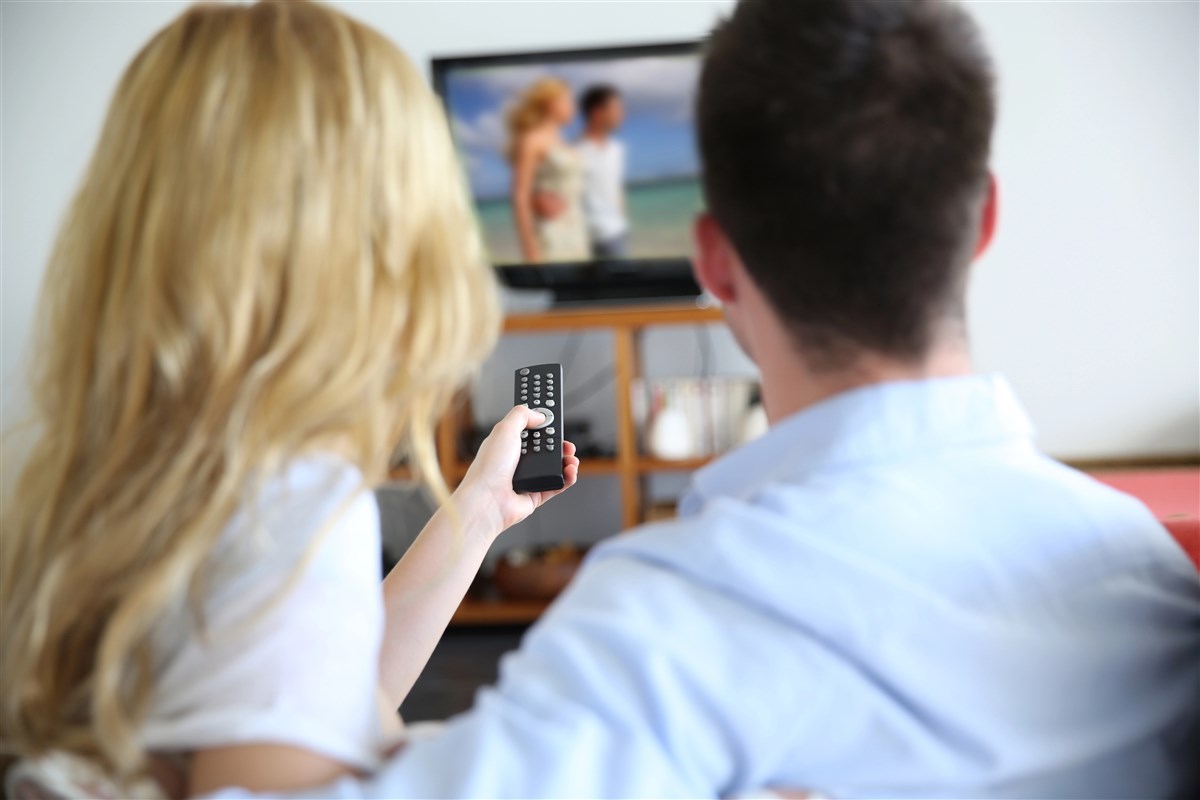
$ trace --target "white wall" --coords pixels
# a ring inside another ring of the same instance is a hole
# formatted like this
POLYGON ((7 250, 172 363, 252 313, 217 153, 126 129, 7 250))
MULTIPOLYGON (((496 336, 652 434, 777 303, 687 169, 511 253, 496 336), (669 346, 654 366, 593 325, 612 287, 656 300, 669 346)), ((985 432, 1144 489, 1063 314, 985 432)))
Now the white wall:
POLYGON ((1001 224, 994 250, 977 266, 970 307, 977 364, 1009 374, 1040 430, 1043 447, 1057 455, 1083 457, 1195 452, 1200 449, 1200 250, 1200 181, 1198 11, 1197 3, 1033 3, 983 2, 972 5, 998 61, 1001 93, 994 162, 1001 188, 1001 224))
MULTIPOLYGON (((981 367, 1011 376, 1041 431, 1044 448, 1057 455, 1075 458, 1195 452, 1200 448, 1200 377, 1198 207, 1198 6, 1193 3, 980 3, 972 4, 996 55, 1001 79, 1001 112, 994 159, 1002 190, 1002 222, 995 248, 978 266, 971 302, 975 354, 981 367)), ((137 48, 183 6, 172 2, 2 2, 1 197, 3 426, 23 416, 26 400, 21 378, 35 296, 52 235, 94 142, 110 91, 137 48)), ((652 41, 700 36, 729 2, 436 2, 338 3, 392 37, 423 67, 433 55, 652 41)), ((689 331, 664 331, 653 338, 647 361, 657 374, 694 361, 694 342, 689 331)), ((558 355, 562 341, 526 338, 505 343, 484 376, 504 376, 514 362, 558 355)), ((579 376, 608 361, 604 338, 592 335, 579 348, 579 376)), ((725 335, 716 337, 718 369, 742 373, 748 369, 725 335)), ((590 410, 607 417, 605 391, 590 410)))

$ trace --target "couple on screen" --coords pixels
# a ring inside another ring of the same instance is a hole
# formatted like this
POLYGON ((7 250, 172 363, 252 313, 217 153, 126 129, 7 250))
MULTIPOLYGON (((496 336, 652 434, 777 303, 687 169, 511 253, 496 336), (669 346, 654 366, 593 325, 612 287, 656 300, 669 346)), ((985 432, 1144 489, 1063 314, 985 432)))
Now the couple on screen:
POLYGON ((523 260, 529 263, 560 262, 622 258, 628 255, 628 230, 624 185, 625 155, 623 144, 613 136, 625 118, 619 91, 610 85, 593 85, 582 93, 579 104, 583 117, 583 134, 573 146, 561 134, 577 113, 569 86, 559 78, 547 77, 534 82, 524 91, 508 114, 509 156, 513 170, 511 193, 515 224, 523 260))

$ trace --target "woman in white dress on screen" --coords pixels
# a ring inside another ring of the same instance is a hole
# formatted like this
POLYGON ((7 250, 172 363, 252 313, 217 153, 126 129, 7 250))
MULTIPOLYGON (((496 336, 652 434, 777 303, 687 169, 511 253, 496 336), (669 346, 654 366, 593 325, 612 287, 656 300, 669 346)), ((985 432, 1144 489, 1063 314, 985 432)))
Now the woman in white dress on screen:
MULTIPOLYGON (((16 755, 4 796, 183 797, 227 786, 282 792, 374 768, 398 719, 395 711, 417 677, 495 537, 554 493, 515 494, 511 485, 523 429, 545 418, 520 405, 495 427, 460 484, 381 586, 379 516, 373 493, 398 447, 440 496, 432 431, 447 401, 471 374, 494 342, 500 316, 492 271, 484 262, 440 104, 411 63, 384 36, 324 5, 293 1, 195 6, 156 35, 134 59, 116 89, 102 132, 46 271, 32 402, 40 431, 0 528, 0 764, 16 755)), ((565 483, 578 475, 573 446, 563 441, 565 483)))
POLYGON ((530 263, 546 263, 580 261, 590 259, 590 242, 582 209, 583 169, 579 154, 565 141, 561 131, 575 116, 575 105, 568 85, 559 79, 547 77, 540 79, 527 88, 508 112, 509 156, 513 166, 511 201, 523 259, 530 263))

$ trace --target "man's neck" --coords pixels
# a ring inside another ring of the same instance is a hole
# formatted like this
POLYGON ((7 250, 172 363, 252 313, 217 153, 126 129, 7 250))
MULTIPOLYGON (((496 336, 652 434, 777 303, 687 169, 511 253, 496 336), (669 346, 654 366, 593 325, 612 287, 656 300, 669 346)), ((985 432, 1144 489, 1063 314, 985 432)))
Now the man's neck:
POLYGON ((584 137, 588 140, 598 145, 604 145, 609 140, 609 132, 603 128, 593 127, 587 127, 584 132, 584 137))
POLYGON ((762 392, 764 408, 772 425, 796 413, 843 392, 867 386, 892 382, 920 380, 966 375, 973 372, 965 336, 959 324, 943 333, 927 355, 914 362, 901 361, 878 353, 861 354, 847 367, 834 369, 816 369, 792 347, 779 348, 776 352, 763 352, 758 360, 762 378, 762 392))

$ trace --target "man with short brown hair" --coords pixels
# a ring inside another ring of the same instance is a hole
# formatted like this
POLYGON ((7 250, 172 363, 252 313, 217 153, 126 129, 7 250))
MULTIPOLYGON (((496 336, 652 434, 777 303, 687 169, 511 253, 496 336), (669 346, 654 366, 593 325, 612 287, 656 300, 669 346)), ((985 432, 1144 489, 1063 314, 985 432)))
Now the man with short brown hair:
POLYGON ((996 196, 988 165, 995 106, 992 67, 974 24, 958 5, 916 0, 743 0, 709 43, 699 90, 698 127, 709 213, 697 221, 696 277, 721 302, 737 340, 760 368, 769 433, 698 472, 676 518, 599 545, 569 589, 504 662, 500 682, 439 736, 411 744, 368 782, 344 781, 317 794, 330 796, 713 797, 784 785, 848 797, 1184 797, 1188 767, 1195 767, 1200 684, 1200 579, 1186 557, 1141 504, 1039 453, 1028 420, 1002 377, 971 374, 963 299, 971 260, 987 246, 995 226, 996 196))

